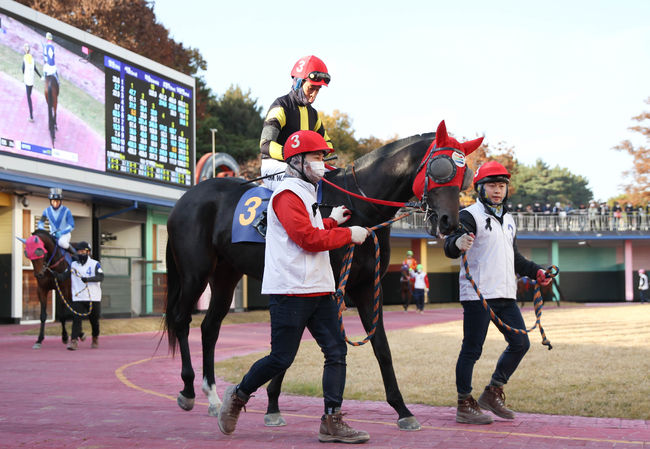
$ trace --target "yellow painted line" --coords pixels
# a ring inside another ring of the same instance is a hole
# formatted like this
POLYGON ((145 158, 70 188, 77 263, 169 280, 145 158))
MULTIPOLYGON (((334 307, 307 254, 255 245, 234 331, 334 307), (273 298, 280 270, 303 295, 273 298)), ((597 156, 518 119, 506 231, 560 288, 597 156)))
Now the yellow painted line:
MULTIPOLYGON (((626 440, 617 440, 583 437, 576 437, 527 433, 504 431, 499 431, 454 427, 445 427, 422 425, 422 429, 455 432, 463 432, 483 434, 511 436, 554 440, 598 442, 604 443, 634 445, 643 445, 648 443, 644 441, 626 440)), ((176 402, 176 397, 164 394, 148 389, 139 386, 130 381, 124 373, 127 368, 157 359, 166 358, 169 356, 156 356, 133 362, 123 365, 115 370, 116 377, 124 384, 128 387, 144 393, 164 398, 176 402)), ((393 422, 358 419, 346 417, 346 421, 354 421, 352 422, 389 426, 393 427, 397 425, 393 422)), ((320 414, 319 416, 283 412, 282 415, 292 417, 314 419, 320 419, 320 414)), ((253 409, 247 409, 247 412, 259 414, 265 414, 265 411, 253 409)), ((196 400, 195 405, 209 406, 209 403, 196 400)))

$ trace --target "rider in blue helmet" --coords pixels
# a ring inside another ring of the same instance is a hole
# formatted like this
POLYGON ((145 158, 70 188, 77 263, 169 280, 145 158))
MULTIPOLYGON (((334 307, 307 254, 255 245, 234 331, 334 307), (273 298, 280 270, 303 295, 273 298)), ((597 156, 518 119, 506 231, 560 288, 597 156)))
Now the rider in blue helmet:
POLYGON ((78 260, 76 249, 70 244, 71 234, 75 226, 74 219, 70 210, 66 206, 62 205, 63 195, 61 188, 51 188, 49 194, 50 206, 45 209, 42 214, 37 226, 38 229, 45 230, 45 220, 49 221, 49 231, 59 246, 71 253, 74 260, 78 260))

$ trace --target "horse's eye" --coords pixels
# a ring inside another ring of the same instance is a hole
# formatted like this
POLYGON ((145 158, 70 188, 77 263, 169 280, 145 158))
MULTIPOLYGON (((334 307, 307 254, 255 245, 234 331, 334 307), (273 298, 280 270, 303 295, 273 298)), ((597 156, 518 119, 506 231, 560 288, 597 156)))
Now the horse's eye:
POLYGON ((27 250, 24 251, 25 257, 29 258, 29 256, 27 250))
POLYGON ((40 248, 37 248, 34 252, 35 255, 40 257, 44 255, 44 250, 40 248))

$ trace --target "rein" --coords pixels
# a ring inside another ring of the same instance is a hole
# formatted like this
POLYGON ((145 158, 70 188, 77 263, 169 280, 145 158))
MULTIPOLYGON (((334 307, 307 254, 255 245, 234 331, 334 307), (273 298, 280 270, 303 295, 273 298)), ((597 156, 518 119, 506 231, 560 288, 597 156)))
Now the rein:
POLYGON ((373 198, 356 194, 336 185, 330 181, 322 177, 322 181, 335 188, 349 195, 364 201, 371 203, 400 208, 405 207, 421 208, 421 201, 407 202, 396 202, 378 199, 373 198))
MULTIPOLYGON (((520 329, 514 328, 505 323, 495 314, 486 301, 472 277, 469 270, 466 252, 463 251, 461 254, 463 266, 465 270, 465 277, 471 284, 482 302, 484 308, 489 314, 492 321, 501 331, 506 330, 518 334, 528 334, 538 326, 542 337, 542 344, 548 347, 548 351, 552 349, 552 345, 547 338, 544 330, 541 324, 541 319, 543 304, 543 299, 537 281, 530 279, 530 282, 535 285, 534 292, 534 306, 536 318, 535 324, 528 329, 520 329)), ((559 268, 553 264, 546 271, 546 277, 556 277, 559 273, 559 268)))
POLYGON ((360 346, 368 342, 374 336, 379 316, 379 298, 380 276, 380 250, 377 236, 374 231, 386 227, 399 220, 413 213, 415 211, 410 211, 391 219, 378 225, 368 228, 373 239, 375 248, 374 286, 373 303, 373 315, 371 329, 363 340, 354 342, 347 338, 343 322, 343 311, 346 309, 344 299, 346 286, 351 268, 355 244, 351 243, 347 245, 339 280, 339 288, 332 295, 338 306, 338 319, 340 327, 340 332, 347 343, 353 346, 360 346))

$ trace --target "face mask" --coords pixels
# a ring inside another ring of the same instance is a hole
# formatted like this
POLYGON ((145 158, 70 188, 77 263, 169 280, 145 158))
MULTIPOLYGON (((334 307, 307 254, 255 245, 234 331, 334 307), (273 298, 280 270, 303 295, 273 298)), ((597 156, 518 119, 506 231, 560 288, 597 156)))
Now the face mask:
POLYGON ((88 259, 89 256, 87 255, 78 255, 79 260, 82 265, 86 263, 88 259))
POLYGON ((325 165, 323 161, 312 161, 308 163, 313 174, 319 178, 319 179, 323 177, 325 173, 325 165))

